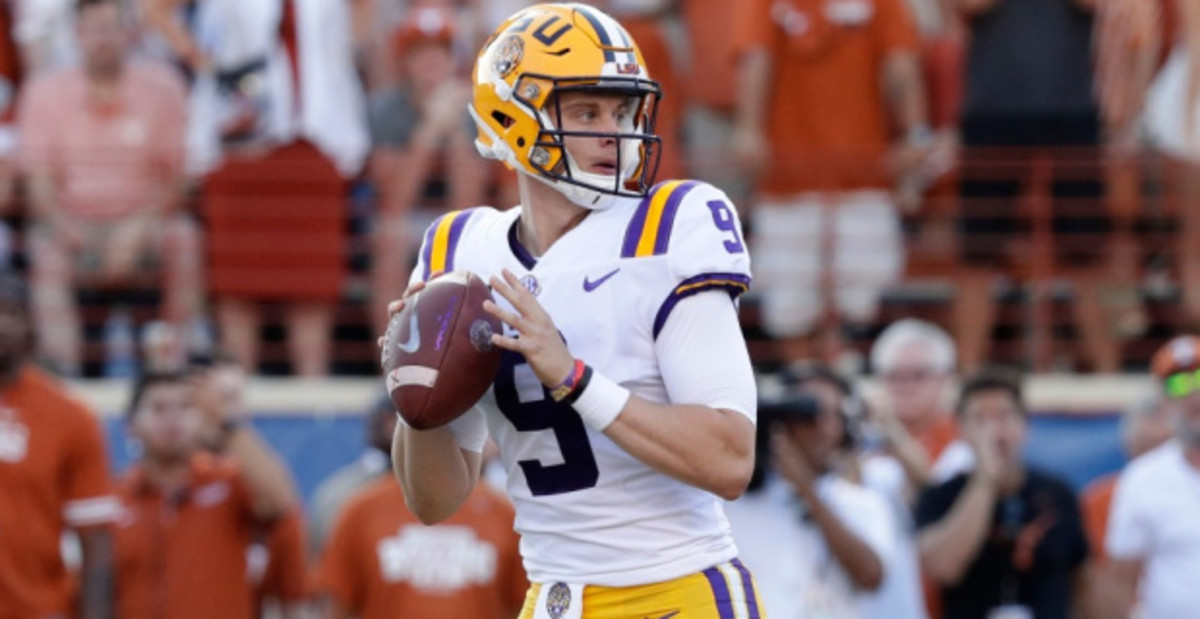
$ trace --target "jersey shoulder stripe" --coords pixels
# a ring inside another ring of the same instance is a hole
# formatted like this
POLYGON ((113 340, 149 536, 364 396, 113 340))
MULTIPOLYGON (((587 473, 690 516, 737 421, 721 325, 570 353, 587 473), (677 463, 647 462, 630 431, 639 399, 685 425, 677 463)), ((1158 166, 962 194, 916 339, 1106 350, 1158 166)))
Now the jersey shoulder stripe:
POLYGON ((688 297, 709 290, 726 290, 734 300, 749 290, 750 278, 747 274, 729 272, 725 273, 712 272, 714 273, 702 273, 684 280, 677 285, 660 307, 653 325, 653 337, 657 338, 665 324, 672 310, 679 302, 688 297))
POLYGON ((675 180, 657 184, 642 201, 634 213, 627 228, 622 247, 621 258, 647 257, 667 254, 670 238, 676 215, 684 198, 698 183, 694 181, 675 180))
POLYGON ((467 209, 451 212, 441 216, 430 225, 425 234, 422 261, 425 265, 422 277, 426 281, 433 273, 448 272, 453 271, 456 251, 464 229, 472 214, 477 209, 467 209))

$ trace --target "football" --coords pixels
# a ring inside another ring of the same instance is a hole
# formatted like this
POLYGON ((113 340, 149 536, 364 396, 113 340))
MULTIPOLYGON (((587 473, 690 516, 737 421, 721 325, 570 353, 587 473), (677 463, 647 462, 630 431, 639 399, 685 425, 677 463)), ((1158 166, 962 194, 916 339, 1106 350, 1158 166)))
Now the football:
POLYGON ((501 332, 501 322, 483 310, 483 301, 493 299, 489 287, 481 278, 467 271, 453 271, 430 280, 424 289, 408 299, 404 309, 391 318, 384 337, 381 359, 387 390, 397 411, 411 427, 423 430, 445 425, 467 411, 486 393, 499 367, 502 350, 491 343, 491 334, 501 332))

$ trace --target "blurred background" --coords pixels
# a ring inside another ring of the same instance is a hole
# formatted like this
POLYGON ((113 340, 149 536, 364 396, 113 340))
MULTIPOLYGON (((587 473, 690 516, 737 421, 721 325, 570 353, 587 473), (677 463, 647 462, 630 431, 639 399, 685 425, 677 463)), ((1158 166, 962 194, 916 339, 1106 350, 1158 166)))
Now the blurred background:
MULTIPOLYGON (((997 364, 1023 371, 1033 412, 1027 457, 1080 488, 1125 463, 1117 416, 1150 388, 1149 358, 1168 338, 1200 327, 1200 66, 1193 61, 1200 3, 1190 0, 610 0, 593 2, 626 25, 666 94, 656 130, 664 138, 659 180, 690 176, 716 184, 738 205, 754 262, 755 284, 740 306, 743 326, 766 393, 781 370, 820 362, 856 382, 867 400, 886 410, 889 382, 872 350, 887 327, 917 318, 950 334, 950 376, 997 364)), ((425 226, 445 211, 484 204, 506 208, 519 202, 512 173, 474 153, 469 74, 478 48, 504 18, 528 2, 512 0, 123 0, 112 16, 87 14, 72 0, 1 0, 0 16, 0 262, 30 284, 38 363, 62 377, 103 419, 115 472, 140 453, 120 418, 138 370, 177 367, 190 356, 221 348, 249 371, 246 407, 262 437, 284 458, 307 500, 321 480, 363 452, 363 419, 379 395, 377 338, 386 324, 384 306, 404 290, 425 226)))

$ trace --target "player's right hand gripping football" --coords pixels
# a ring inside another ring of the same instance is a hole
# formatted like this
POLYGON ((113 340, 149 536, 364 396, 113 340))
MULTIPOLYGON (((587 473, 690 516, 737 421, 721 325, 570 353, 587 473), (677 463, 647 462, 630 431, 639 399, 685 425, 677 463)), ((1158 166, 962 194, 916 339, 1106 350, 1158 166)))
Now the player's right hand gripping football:
POLYGON ((572 369, 575 361, 552 319, 534 296, 510 270, 503 269, 503 278, 491 277, 490 284, 493 290, 508 301, 515 308, 515 313, 505 310, 492 301, 484 301, 484 309, 516 331, 518 337, 509 337, 498 333, 492 335, 492 343, 501 348, 523 355, 536 376, 546 387, 552 387, 560 383, 572 369))
MULTIPOLYGON (((426 285, 426 281, 417 281, 406 289, 400 299, 390 302, 387 307, 387 311, 389 320, 402 311, 406 305, 406 300, 424 289, 426 285)), ((377 337, 377 346, 382 350, 384 346, 384 336, 377 337)))

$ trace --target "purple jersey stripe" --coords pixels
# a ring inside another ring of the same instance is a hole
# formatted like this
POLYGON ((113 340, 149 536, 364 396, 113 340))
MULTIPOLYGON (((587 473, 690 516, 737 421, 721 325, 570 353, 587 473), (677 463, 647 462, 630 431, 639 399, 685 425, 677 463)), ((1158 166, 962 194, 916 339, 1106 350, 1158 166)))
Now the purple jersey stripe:
POLYGON ((647 215, 654 195, 662 186, 661 184, 652 188, 642 200, 632 218, 627 229, 621 253, 621 258, 631 258, 636 256, 637 248, 645 226, 647 215))
POLYGON ((472 215, 473 209, 466 209, 454 215, 455 219, 452 221, 448 237, 446 263, 446 272, 450 272, 454 270, 455 255, 457 246, 467 222, 472 215))
POLYGON ((672 292, 662 304, 656 316, 653 328, 653 337, 657 338, 674 308, 681 300, 703 291, 717 289, 726 290, 734 300, 748 290, 751 279, 748 275, 736 273, 702 273, 681 282, 672 292))
POLYGON ((734 612, 731 597, 724 577, 718 568, 714 567, 705 570, 703 573, 708 580, 712 589, 720 619, 734 619, 734 612))
POLYGON ((536 266, 537 260, 520 242, 517 233, 517 227, 520 221, 516 221, 510 228, 507 236, 510 249, 513 254, 518 260, 527 270, 531 270, 536 266))
POLYGON ((731 562, 739 573, 741 577, 750 619, 760 619, 760 612, 758 606, 758 602, 751 575, 748 570, 740 560, 736 558, 731 562))
POLYGON ((688 181, 677 186, 668 199, 661 217, 658 230, 655 239, 654 255, 661 255, 667 253, 671 232, 676 214, 683 199, 688 192, 696 186, 696 181, 688 181))

